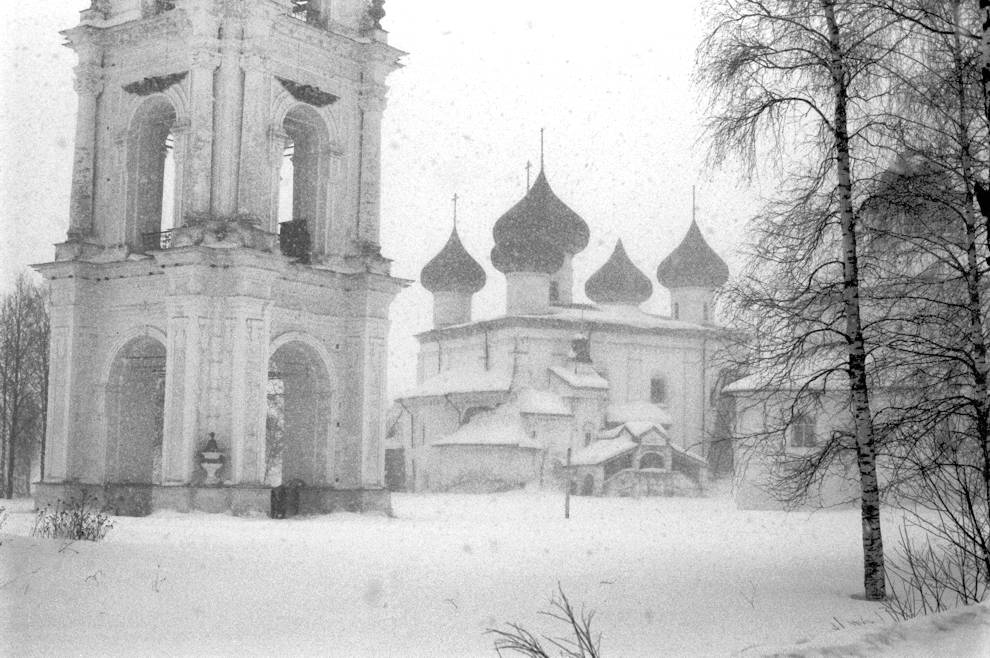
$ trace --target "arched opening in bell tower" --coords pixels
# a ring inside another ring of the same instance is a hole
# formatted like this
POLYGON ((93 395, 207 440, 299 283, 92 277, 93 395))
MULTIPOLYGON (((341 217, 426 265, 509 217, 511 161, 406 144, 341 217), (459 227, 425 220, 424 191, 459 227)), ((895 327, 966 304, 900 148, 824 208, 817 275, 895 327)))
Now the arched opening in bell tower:
POLYGON ((107 440, 107 481, 119 483, 161 484, 162 478, 161 468, 163 439, 166 353, 164 345, 153 337, 143 336, 129 341, 115 356, 108 381, 106 398, 107 440))
POLYGON ((146 251, 171 247, 169 231, 176 226, 175 217, 177 212, 176 195, 178 165, 175 149, 175 134, 176 112, 170 101, 163 94, 150 97, 140 105, 132 118, 127 145, 127 177, 126 242, 133 251, 146 251))
POLYGON ((281 238, 280 243, 284 254, 307 262, 311 254, 322 252, 323 225, 326 221, 329 136, 324 120, 312 107, 300 103, 286 113, 282 126, 285 136, 280 167, 279 197, 277 207, 281 238))
POLYGON ((291 341, 276 349, 269 362, 268 387, 268 413, 266 427, 266 443, 265 484, 274 486, 299 480, 309 486, 325 486, 331 484, 329 477, 332 451, 331 410, 332 393, 329 375, 321 358, 313 348, 300 341, 291 341))

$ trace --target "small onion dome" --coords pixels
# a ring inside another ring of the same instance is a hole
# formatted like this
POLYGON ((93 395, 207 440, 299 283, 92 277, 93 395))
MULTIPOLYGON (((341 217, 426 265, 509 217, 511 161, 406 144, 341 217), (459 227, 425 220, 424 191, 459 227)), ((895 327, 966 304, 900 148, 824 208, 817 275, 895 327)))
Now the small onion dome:
POLYGON ((657 270, 657 277, 660 283, 669 289, 692 287, 712 289, 720 287, 728 280, 729 274, 728 266, 709 245, 704 238, 696 222, 693 220, 686 235, 679 245, 662 261, 657 270))
POLYGON ((564 262, 564 252, 552 242, 545 242, 540 240, 522 241, 513 239, 496 244, 491 253, 491 260, 494 267, 503 273, 518 272, 535 272, 552 274, 560 270, 564 262))
POLYGON ((456 292, 468 294, 476 293, 484 287, 486 280, 486 275, 480 264, 466 251, 461 242, 455 226, 446 244, 440 252, 423 267, 420 278, 422 285, 431 292, 456 292))
POLYGON ((588 244, 590 236, 589 228, 582 218, 557 197, 550 187, 542 168, 535 181, 524 197, 497 220, 493 229, 494 240, 497 245, 509 242, 524 243, 541 242, 555 245, 566 254, 574 255, 583 250, 588 244))
POLYGON ((623 304, 638 305, 649 299, 652 294, 652 284, 648 277, 631 262, 620 239, 618 240, 611 256, 585 283, 585 292, 589 299, 600 304, 623 304))

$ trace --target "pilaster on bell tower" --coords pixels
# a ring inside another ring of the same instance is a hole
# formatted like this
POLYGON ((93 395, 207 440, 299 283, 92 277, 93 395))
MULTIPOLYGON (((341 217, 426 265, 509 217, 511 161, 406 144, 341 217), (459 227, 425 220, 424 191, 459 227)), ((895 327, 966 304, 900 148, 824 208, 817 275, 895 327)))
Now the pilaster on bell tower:
POLYGON ((328 511, 336 506, 388 507, 387 491, 383 490, 385 367, 388 305, 405 282, 393 278, 379 248, 381 118, 385 105, 385 78, 404 53, 387 45, 382 0, 93 0, 76 27, 63 33, 78 56, 76 90, 79 98, 67 240, 56 246, 55 262, 38 265, 52 293, 51 381, 47 438, 50 455, 37 500, 74 494, 77 487, 90 488, 120 513, 140 514, 154 508, 268 509, 268 488, 284 479, 304 481, 308 511, 328 511), (207 444, 210 455, 224 454, 223 467, 205 480, 199 460, 207 444), (273 430, 265 422, 274 404, 282 423, 273 430))

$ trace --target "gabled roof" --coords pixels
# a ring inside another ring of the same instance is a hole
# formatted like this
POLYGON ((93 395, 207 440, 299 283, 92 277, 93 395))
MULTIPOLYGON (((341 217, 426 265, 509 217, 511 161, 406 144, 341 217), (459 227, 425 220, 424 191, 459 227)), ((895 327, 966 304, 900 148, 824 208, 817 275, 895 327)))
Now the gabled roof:
POLYGON ((415 387, 399 397, 404 398, 439 396, 458 393, 501 392, 510 390, 512 380, 511 373, 503 370, 486 370, 452 369, 443 371, 426 379, 415 387))
POLYGON ((638 444, 633 441, 625 435, 616 438, 599 440, 593 442, 573 455, 571 461, 571 465, 596 465, 614 458, 637 448, 638 444))
POLYGON ((600 375, 588 364, 576 364, 572 366, 553 366, 549 369, 553 374, 561 379, 573 388, 582 389, 608 389, 609 385, 608 381, 600 375))
POLYGON ((682 242, 659 264, 657 271, 658 281, 669 289, 692 287, 715 289, 725 284, 729 276, 728 267, 724 261, 710 246, 704 238, 696 222, 693 220, 682 242))

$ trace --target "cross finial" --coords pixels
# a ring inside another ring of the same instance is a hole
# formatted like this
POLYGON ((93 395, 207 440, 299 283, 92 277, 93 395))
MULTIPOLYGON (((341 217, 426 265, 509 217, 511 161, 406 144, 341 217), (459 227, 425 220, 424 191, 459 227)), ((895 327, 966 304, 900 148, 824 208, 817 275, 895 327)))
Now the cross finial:
POLYGON ((532 163, 528 160, 525 166, 526 172, 526 189, 528 190, 530 186, 530 172, 532 167, 532 163))
POLYGON ((541 127, 540 132, 540 163, 541 171, 544 167, 544 131, 545 129, 541 127))
POLYGON ((459 196, 456 191, 452 197, 453 209, 453 219, 454 227, 456 230, 457 222, 457 204, 459 196))

